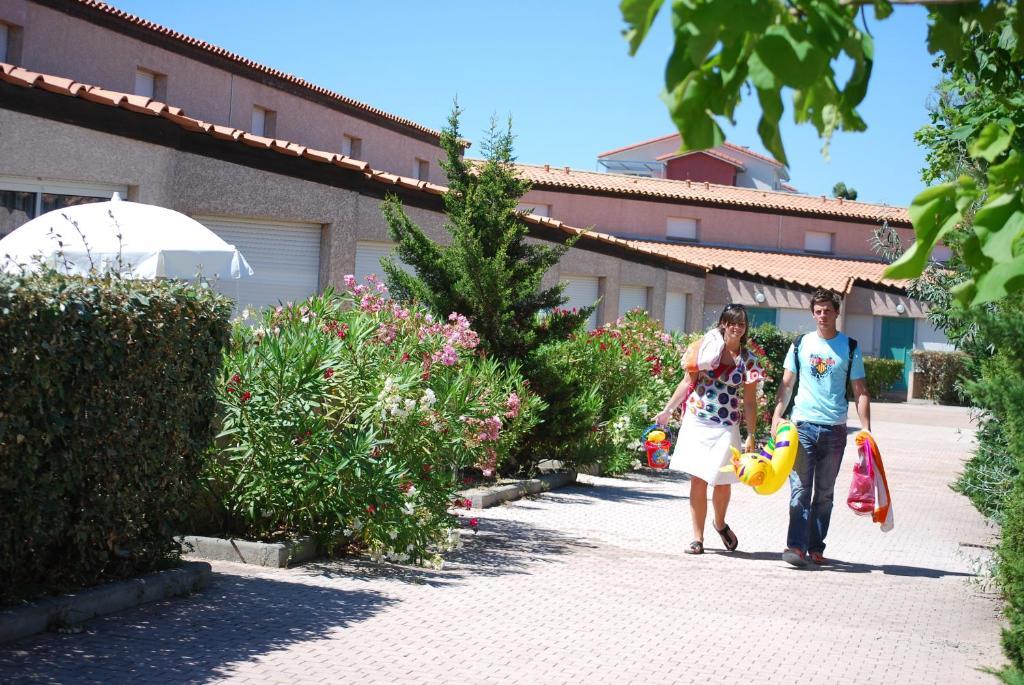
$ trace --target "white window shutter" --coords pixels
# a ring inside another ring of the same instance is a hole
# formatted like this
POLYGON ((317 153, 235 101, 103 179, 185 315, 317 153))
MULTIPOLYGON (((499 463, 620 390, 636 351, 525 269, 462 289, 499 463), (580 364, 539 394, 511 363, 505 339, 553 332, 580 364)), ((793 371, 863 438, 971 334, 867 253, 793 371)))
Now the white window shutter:
POLYGON ((647 286, 640 286, 624 285, 620 287, 619 304, 619 316, 623 316, 628 312, 637 308, 647 311, 648 307, 647 296, 647 286))
POLYGON ((685 294, 676 292, 667 292, 666 297, 664 328, 667 331, 676 331, 685 332, 686 328, 686 298, 685 294))
POLYGON ((831 233, 814 231, 806 231, 805 236, 805 251, 824 253, 831 253, 833 249, 831 233))
POLYGON ((137 70, 135 74, 135 94, 145 97, 151 98, 155 98, 155 74, 142 70, 137 70))
POLYGON ((697 240, 697 220, 692 218, 671 217, 667 219, 666 232, 666 237, 672 239, 693 240, 697 240))
MULTIPOLYGON (((569 299, 562 307, 570 310, 593 306, 599 298, 599 279, 595 277, 567 276, 562 279, 566 284, 563 294, 569 299)), ((599 327, 596 308, 588 321, 588 329, 591 330, 599 327)))

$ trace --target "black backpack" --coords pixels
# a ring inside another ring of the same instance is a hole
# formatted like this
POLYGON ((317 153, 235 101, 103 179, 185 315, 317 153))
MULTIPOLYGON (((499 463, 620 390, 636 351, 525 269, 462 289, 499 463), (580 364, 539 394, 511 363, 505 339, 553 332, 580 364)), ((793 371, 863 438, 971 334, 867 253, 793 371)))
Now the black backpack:
MULTIPOLYGON (((800 334, 795 338, 793 343, 795 366, 795 381, 788 404, 783 414, 783 418, 788 419, 791 417, 794 406, 799 384, 800 376, 800 365, 799 346, 805 334, 800 334)), ((848 338, 849 348, 849 355, 846 373, 846 387, 848 388, 850 384, 850 378, 854 353, 859 343, 854 338, 848 338)))

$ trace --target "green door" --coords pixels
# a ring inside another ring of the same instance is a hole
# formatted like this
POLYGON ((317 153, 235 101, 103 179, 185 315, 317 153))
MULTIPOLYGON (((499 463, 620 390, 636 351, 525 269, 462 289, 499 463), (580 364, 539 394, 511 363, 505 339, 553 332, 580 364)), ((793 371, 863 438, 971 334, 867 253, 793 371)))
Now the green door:
POLYGON ((892 391, 906 391, 911 367, 911 353, 913 349, 915 320, 910 318, 882 317, 880 353, 882 357, 902 361, 904 366, 902 379, 893 386, 892 391))
POLYGON ((765 323, 769 323, 776 325, 776 308, 752 307, 746 307, 749 328, 755 328, 765 323))

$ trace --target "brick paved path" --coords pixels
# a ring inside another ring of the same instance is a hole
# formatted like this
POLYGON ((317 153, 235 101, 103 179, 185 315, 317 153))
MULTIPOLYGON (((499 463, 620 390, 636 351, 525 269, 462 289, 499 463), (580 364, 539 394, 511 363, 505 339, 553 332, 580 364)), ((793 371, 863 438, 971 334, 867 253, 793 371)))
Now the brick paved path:
MULTIPOLYGON (((787 508, 785 492, 765 498, 737 485, 729 520, 740 538, 740 552, 725 554, 709 527, 708 553, 699 558, 681 554, 689 534, 685 481, 670 475, 638 475, 622 480, 586 478, 586 484, 479 513, 480 531, 442 572, 375 566, 352 560, 274 572, 220 563, 214 587, 194 597, 157 603, 97 620, 78 635, 47 634, 0 647, 0 682, 242 682, 309 683, 322 682, 481 683, 640 682, 769 683, 777 682, 942 683, 995 682, 978 668, 1000 665, 998 603, 973 576, 994 535, 964 499, 946 487, 972 444, 964 410, 937 407, 875 405, 876 431, 894 490, 896 530, 887 534, 842 506, 835 509, 828 553, 840 561, 830 568, 799 571, 781 563, 787 508)), ((845 493, 850 470, 849 449, 837 492, 845 493)))

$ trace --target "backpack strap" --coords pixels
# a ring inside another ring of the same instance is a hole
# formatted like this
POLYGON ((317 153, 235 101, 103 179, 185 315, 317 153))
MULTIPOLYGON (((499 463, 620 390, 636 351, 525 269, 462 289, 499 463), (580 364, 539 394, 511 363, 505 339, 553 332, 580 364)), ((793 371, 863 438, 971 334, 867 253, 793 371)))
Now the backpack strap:
POLYGON ((795 370, 795 379, 788 405, 783 413, 783 417, 787 419, 791 417, 795 403, 795 399, 798 389, 800 374, 800 363, 799 348, 804 334, 800 334, 794 339, 793 343, 795 370))
POLYGON ((848 338, 849 348, 849 353, 848 364, 846 372, 846 388, 850 387, 853 357, 858 345, 858 341, 852 338, 848 338))

